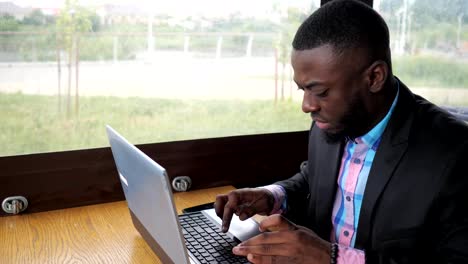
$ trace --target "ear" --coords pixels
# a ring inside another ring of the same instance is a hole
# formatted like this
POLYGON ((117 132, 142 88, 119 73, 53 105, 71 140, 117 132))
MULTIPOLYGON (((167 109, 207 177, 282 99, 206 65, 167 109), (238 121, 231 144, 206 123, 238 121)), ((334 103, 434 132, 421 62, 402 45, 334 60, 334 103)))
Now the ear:
POLYGON ((369 91, 372 93, 376 93, 380 92, 383 88, 385 83, 388 76, 388 67, 387 63, 381 60, 377 60, 379 61, 375 61, 371 66, 370 65, 367 71, 367 79, 369 86, 369 91))

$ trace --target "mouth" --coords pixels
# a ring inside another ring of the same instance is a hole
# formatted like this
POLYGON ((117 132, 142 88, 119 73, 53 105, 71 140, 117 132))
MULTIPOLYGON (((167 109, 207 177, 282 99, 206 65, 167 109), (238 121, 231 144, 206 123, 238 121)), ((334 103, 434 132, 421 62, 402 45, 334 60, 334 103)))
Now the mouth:
POLYGON ((331 127, 330 123, 319 120, 314 120, 315 124, 322 130, 329 130, 331 127))
POLYGON ((331 128, 331 124, 329 122, 322 120, 320 117, 312 115, 311 116, 315 124, 322 130, 329 130, 331 128))
POLYGON ((328 123, 320 118, 317 118, 312 116, 312 118, 315 122, 326 123, 328 123))

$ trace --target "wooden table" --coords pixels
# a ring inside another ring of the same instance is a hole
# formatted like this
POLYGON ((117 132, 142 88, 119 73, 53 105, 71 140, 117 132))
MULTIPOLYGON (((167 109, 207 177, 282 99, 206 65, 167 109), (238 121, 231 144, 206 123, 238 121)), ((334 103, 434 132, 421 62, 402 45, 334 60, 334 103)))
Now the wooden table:
MULTIPOLYGON (((126 202, 120 202, 108 203, 67 209, 0 218, 0 264, 31 264, 100 263, 161 263, 160 261, 133 226, 129 213, 126 202)), ((214 201, 216 194, 225 193, 234 189, 232 186, 221 187, 174 194, 174 199, 179 214, 183 208, 214 201)))

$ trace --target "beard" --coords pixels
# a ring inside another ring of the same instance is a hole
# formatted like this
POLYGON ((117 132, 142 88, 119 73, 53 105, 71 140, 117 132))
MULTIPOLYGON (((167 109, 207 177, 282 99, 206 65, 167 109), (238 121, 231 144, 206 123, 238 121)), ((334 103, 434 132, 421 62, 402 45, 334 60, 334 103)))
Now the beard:
POLYGON ((345 132, 343 131, 337 132, 335 133, 323 131, 323 136, 325 140, 328 144, 335 144, 344 141, 347 137, 345 132))
POLYGON ((347 139, 353 139, 357 137, 361 136, 366 133, 361 132, 367 127, 370 117, 370 116, 365 107, 363 100, 358 96, 352 98, 348 108, 344 113, 345 113, 342 117, 337 123, 341 125, 343 128, 342 130, 331 132, 323 131, 324 138, 328 144, 332 144, 341 142, 347 139))

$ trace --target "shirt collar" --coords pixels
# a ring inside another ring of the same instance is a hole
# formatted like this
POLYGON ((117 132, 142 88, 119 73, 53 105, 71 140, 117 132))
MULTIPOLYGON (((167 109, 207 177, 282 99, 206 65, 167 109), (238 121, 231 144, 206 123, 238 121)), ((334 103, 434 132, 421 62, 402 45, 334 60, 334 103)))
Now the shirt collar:
POLYGON ((363 142, 364 143, 370 148, 375 147, 377 146, 384 131, 393 112, 396 104, 398 100, 399 92, 399 83, 397 80, 397 93, 389 110, 384 118, 375 126, 367 133, 364 135, 355 139, 354 142, 359 143, 363 142))

